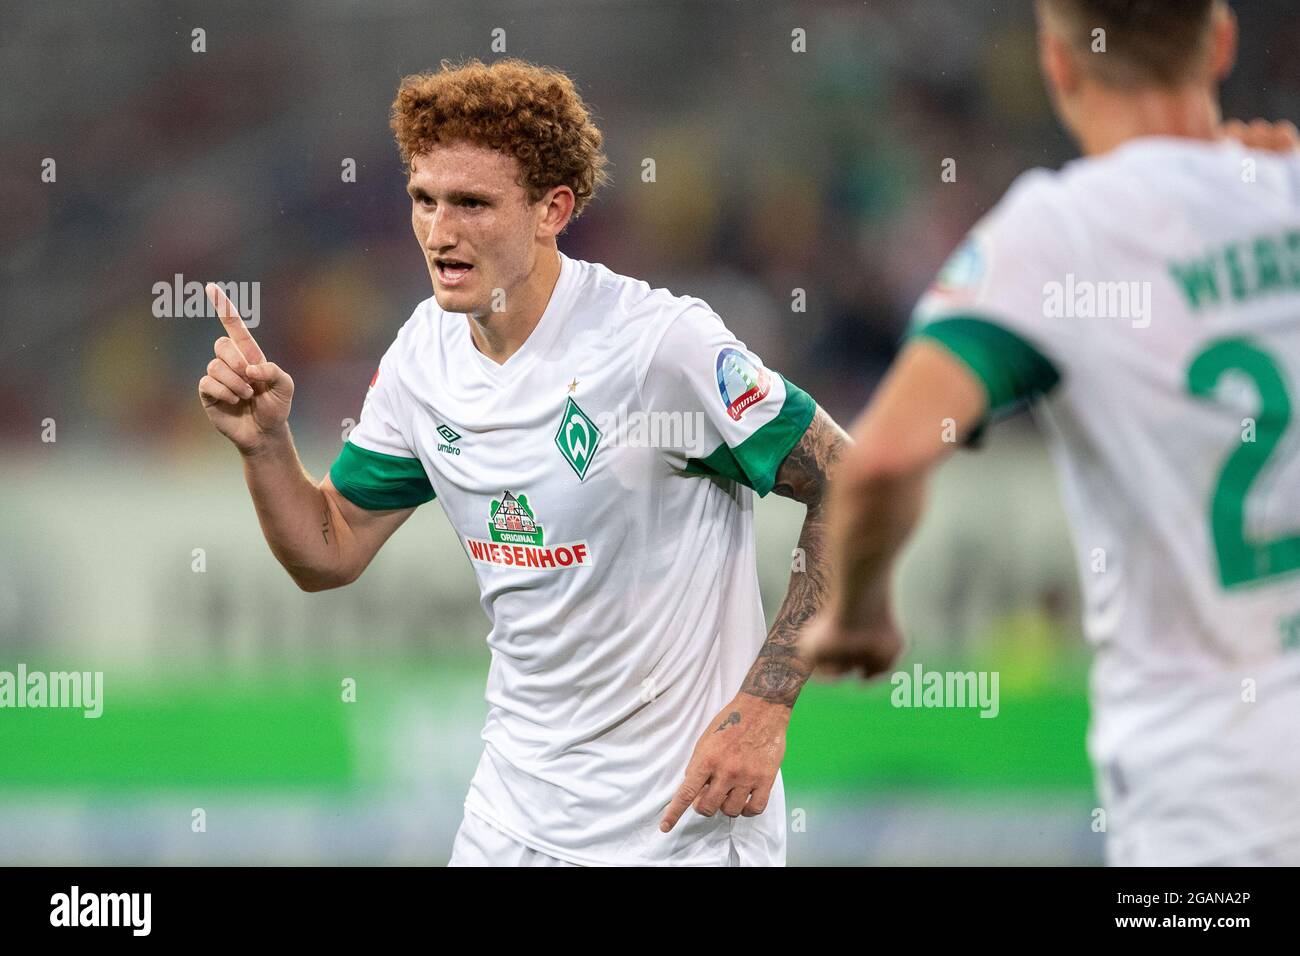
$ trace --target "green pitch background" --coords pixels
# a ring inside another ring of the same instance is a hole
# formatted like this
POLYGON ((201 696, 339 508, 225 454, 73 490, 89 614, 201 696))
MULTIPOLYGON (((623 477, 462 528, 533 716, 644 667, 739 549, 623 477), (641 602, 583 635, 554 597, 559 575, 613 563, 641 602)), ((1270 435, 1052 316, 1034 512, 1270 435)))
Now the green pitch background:
MULTIPOLYGON (((12 792, 23 790, 125 791, 206 788, 342 791, 363 789, 369 782, 360 748, 366 745, 352 722, 396 720, 387 702, 424 693, 479 705, 487 668, 478 661, 441 662, 357 672, 357 702, 342 703, 339 671, 253 680, 221 675, 152 681, 106 674, 104 716, 91 721, 70 710, 8 710, 0 715, 0 788, 12 792)), ((787 788, 854 793, 916 788, 928 791, 1089 790, 1093 782, 1083 746, 1089 712, 1082 669, 1077 666, 1049 681, 1002 679, 1000 711, 995 719, 981 719, 976 710, 894 708, 889 701, 890 685, 810 684, 795 708, 783 767, 787 788)))

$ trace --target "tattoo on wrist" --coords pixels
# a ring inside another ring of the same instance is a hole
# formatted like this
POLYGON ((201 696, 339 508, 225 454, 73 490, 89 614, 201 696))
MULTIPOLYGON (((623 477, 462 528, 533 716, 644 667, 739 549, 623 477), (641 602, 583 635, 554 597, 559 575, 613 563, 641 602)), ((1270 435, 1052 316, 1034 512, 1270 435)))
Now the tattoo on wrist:
POLYGON ((811 674, 811 669, 798 656, 793 647, 779 644, 772 644, 770 639, 748 674, 741 688, 741 693, 746 693, 772 703, 779 703, 789 707, 793 706, 803 685, 811 674))

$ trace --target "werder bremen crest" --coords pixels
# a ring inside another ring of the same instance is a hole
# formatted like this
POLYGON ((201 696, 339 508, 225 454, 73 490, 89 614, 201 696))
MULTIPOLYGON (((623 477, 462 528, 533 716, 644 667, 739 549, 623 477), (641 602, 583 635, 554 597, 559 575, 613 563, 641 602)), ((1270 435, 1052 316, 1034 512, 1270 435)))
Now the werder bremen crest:
POLYGON ((571 465, 580 481, 584 478, 601 438, 601 433, 589 417, 570 396, 566 403, 559 428, 555 440, 563 456, 571 465))

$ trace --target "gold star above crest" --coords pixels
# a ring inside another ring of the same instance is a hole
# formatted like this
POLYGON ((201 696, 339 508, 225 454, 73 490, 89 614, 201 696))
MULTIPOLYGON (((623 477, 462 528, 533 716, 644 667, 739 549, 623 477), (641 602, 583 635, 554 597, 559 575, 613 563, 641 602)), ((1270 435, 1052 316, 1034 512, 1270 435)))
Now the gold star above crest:
POLYGON ((578 382, 575 377, 569 384, 568 387, 568 392, 572 393, 576 391, 578 384, 578 382))

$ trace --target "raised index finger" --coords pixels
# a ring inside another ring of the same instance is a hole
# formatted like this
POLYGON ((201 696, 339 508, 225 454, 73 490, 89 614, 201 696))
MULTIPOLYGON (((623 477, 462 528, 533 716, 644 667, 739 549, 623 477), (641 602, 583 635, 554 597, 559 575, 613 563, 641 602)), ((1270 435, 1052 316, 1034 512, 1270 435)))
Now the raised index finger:
POLYGON ((266 361, 265 356, 244 323, 237 309, 219 285, 210 282, 206 284, 205 291, 209 299, 217 310, 220 320, 228 335, 249 364, 259 364, 266 361))

